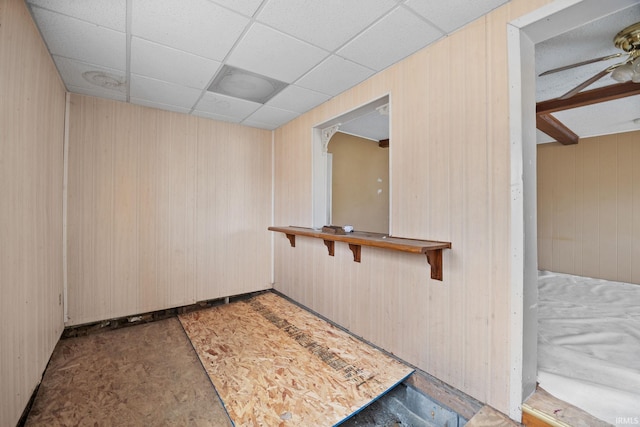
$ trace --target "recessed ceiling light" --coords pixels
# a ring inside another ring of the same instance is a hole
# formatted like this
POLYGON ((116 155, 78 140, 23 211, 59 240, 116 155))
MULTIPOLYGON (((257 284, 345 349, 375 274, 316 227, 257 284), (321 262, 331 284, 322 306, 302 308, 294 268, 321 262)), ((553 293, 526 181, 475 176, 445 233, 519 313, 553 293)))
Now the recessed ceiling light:
POLYGON ((226 65, 224 65, 217 75, 207 91, 209 91, 242 99, 263 104, 274 96, 288 85, 285 83, 262 75, 226 65))

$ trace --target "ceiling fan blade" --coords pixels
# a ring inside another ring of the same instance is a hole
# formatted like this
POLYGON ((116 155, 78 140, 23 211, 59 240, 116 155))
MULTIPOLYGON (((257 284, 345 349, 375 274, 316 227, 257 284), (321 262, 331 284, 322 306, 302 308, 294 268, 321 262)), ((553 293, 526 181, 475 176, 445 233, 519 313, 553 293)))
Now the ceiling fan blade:
POLYGON ((611 67, 609 67, 604 70, 593 76, 589 79, 585 81, 568 92, 558 98, 558 99, 562 100, 567 99, 575 95, 598 80, 610 73, 614 69, 611 67))
POLYGON ((619 52, 621 53, 617 53, 598 58, 596 58, 580 62, 564 66, 549 70, 538 75, 543 76, 565 70, 578 67, 589 64, 597 62, 604 61, 611 59, 620 57, 628 53, 623 52, 619 52))

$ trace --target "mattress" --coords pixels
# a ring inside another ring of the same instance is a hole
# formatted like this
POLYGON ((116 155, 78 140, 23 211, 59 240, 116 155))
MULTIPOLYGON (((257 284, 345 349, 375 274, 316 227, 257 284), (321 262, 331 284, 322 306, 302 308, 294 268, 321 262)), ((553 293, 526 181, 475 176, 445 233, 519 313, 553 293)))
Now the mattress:
POLYGON ((603 420, 615 425, 640 424, 640 285, 602 280, 549 272, 539 272, 538 321, 538 381, 541 387, 554 396, 582 409, 603 420))

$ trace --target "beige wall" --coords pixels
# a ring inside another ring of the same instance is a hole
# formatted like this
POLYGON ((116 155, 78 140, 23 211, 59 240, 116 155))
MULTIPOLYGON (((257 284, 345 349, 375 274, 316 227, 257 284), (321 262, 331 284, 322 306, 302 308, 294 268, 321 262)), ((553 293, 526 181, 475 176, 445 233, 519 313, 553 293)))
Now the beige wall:
POLYGON ((538 261, 540 269, 618 281, 640 284, 640 266, 637 261, 640 256, 640 193, 640 131, 582 139, 578 145, 563 146, 558 143, 538 145, 538 261))
POLYGON ((512 295, 510 276, 510 158, 506 23, 548 2, 515 0, 461 30, 393 66, 275 131, 275 225, 312 226, 311 127, 389 93, 391 101, 391 230, 396 236, 451 241, 453 249, 444 251, 444 282, 431 281, 425 257, 363 247, 361 263, 354 263, 346 245, 336 245, 335 257, 328 257, 324 245, 318 239, 300 238, 292 249, 283 234, 276 237, 275 255, 276 289, 444 381, 505 412, 519 403, 520 390, 510 390, 511 338, 523 332, 509 330, 512 295), (468 64, 473 64, 473 73, 468 73, 468 64))
POLYGON ((271 174, 272 132, 81 95, 72 95, 70 111, 68 213, 68 324, 72 325, 189 304, 198 301, 271 288, 271 237, 267 229, 271 219, 271 174))
POLYGON ((0 0, 0 270, 0 426, 12 426, 16 424, 40 378, 63 328, 62 219, 63 159, 65 92, 52 61, 23 2, 19 0, 0 0))
POLYGON ((333 154, 332 171, 332 223, 338 225, 352 225, 356 230, 385 233, 389 233, 389 149, 379 147, 377 142, 359 137, 338 132, 331 139, 328 146, 328 152, 333 154))

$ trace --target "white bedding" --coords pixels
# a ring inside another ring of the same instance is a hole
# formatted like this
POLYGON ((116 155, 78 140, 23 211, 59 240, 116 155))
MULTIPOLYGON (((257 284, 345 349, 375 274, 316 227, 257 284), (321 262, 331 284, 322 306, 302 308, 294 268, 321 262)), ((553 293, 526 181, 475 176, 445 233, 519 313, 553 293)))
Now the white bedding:
POLYGON ((551 394, 586 411, 603 420, 615 425, 640 425, 640 285, 635 285, 547 272, 541 272, 539 276, 538 321, 538 381, 541 387, 551 394))

